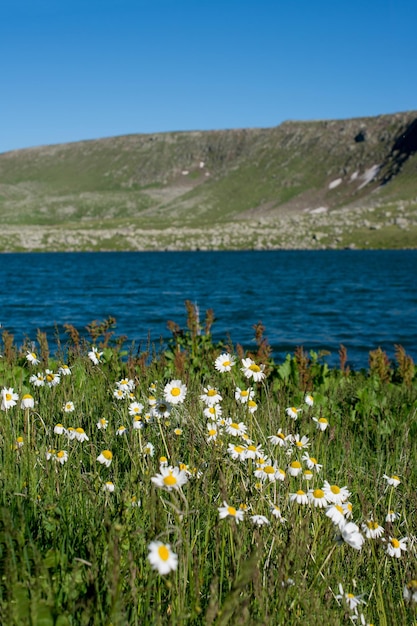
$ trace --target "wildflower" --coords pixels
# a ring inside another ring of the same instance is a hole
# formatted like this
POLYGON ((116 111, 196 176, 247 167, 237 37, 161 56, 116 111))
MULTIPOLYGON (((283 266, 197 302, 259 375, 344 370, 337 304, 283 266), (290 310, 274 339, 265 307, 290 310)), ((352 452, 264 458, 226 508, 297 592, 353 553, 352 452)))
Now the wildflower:
POLYGON ((15 442, 15 450, 20 449, 24 444, 24 440, 22 436, 18 436, 15 442))
POLYGON ((254 476, 259 479, 263 482, 265 481, 274 482, 278 480, 283 481, 286 475, 285 471, 280 469, 278 466, 277 461, 272 462, 271 459, 267 459, 264 463, 257 463, 257 468, 254 472, 254 476))
POLYGON ((156 397, 155 397, 151 395, 151 396, 148 397, 148 404, 150 408, 154 407, 156 405, 157 401, 156 397))
POLYGON ((386 551, 389 556, 397 558, 401 558, 402 554, 402 551, 407 551, 407 547, 406 543, 408 540, 407 536, 399 540, 391 536, 387 543, 386 551))
POLYGON ((207 432, 208 430, 207 442, 214 441, 216 441, 218 433, 217 426, 218 425, 214 422, 210 422, 206 424, 207 432))
POLYGON ((140 415, 138 415, 134 417, 132 424, 133 429, 140 429, 144 428, 144 424, 140 415))
POLYGON ((233 366, 234 366, 236 362, 234 357, 227 353, 224 353, 217 357, 214 364, 216 370, 223 373, 230 371, 233 366))
POLYGON ((96 425, 99 430, 106 430, 108 426, 108 420, 104 418, 100 418, 96 425))
POLYGON ((74 403, 71 401, 67 401, 63 406, 63 411, 67 413, 73 412, 75 409, 74 403))
POLYGON ((28 362, 32 365, 38 365, 40 362, 35 352, 29 352, 26 354, 26 358, 28 362))
POLYGON ((400 483, 401 482, 400 478, 396 475, 389 476, 385 474, 384 473, 383 477, 387 482, 389 486, 397 487, 400 483))
POLYGON ((291 476, 295 477, 299 475, 302 471, 302 467, 300 462, 296 460, 296 461, 291 462, 289 466, 288 467, 288 472, 291 476))
POLYGON ((106 465, 106 467, 109 467, 111 463, 113 458, 113 453, 109 450, 103 450, 97 458, 97 461, 102 464, 106 465))
POLYGON ((60 375, 58 374, 53 373, 51 370, 47 369, 45 371, 45 375, 46 384, 51 388, 57 386, 60 382, 60 375))
POLYGON ((350 518, 352 517, 353 509, 352 504, 349 502, 344 502, 342 505, 343 510, 344 512, 345 518, 350 518))
POLYGON ((242 461, 246 460, 246 447, 242 445, 229 443, 228 446, 227 451, 233 460, 237 460, 238 459, 242 461))
POLYGON ((67 462, 68 458, 68 454, 66 450, 61 450, 57 452, 56 451, 52 449, 53 450, 48 450, 46 454, 46 459, 48 460, 52 460, 58 462, 62 465, 67 462))
POLYGON ((69 440, 72 440, 76 438, 76 432, 74 428, 73 427, 69 427, 66 432, 67 436, 68 436, 69 440))
POLYGON ((291 441, 294 446, 300 449, 303 449, 309 447, 309 439, 306 435, 300 438, 300 434, 297 434, 293 436, 291 441))
POLYGON ((64 427, 61 423, 59 423, 55 425, 54 429, 54 433, 57 434, 62 434, 66 432, 66 431, 64 427))
POLYGON ((253 400, 251 398, 248 402, 248 411, 252 414, 253 414, 257 411, 258 407, 257 403, 253 400))
POLYGON ((208 418, 209 419, 214 419, 219 418, 222 414, 222 408, 220 404, 214 404, 216 405, 207 406, 203 411, 204 416, 208 418))
POLYGON ((151 442, 147 442, 143 449, 143 454, 152 457, 154 456, 154 446, 151 442))
POLYGON ((316 507, 322 508, 327 506, 328 504, 323 490, 319 488, 315 488, 317 489, 312 490, 314 489, 309 490, 308 495, 310 503, 311 503, 316 507))
POLYGON ((303 479, 308 481, 312 480, 314 476, 312 471, 308 469, 307 469, 305 470, 304 470, 302 475, 303 479))
POLYGON ((247 403, 250 399, 252 399, 254 395, 254 391, 250 388, 246 389, 242 389, 238 387, 236 387, 235 392, 235 400, 243 404, 247 403))
POLYGON ((406 602, 415 603, 417 603, 417 580, 413 579, 414 580, 411 580, 404 586, 403 591, 403 597, 406 602))
POLYGON ((222 401, 222 397, 218 391, 218 390, 212 387, 206 387, 208 388, 204 388, 204 393, 200 395, 200 400, 202 400, 206 405, 211 406, 211 405, 220 403, 222 401))
POLYGON ((89 441, 89 439, 83 428, 79 427, 75 429, 75 438, 80 442, 89 441))
POLYGON ((34 374, 30 376, 29 381, 32 384, 36 387, 40 387, 45 385, 45 377, 43 373, 37 373, 39 374, 34 374))
POLYGON ((256 514, 251 516, 251 520, 253 523, 254 524, 260 526, 267 525, 270 523, 267 517, 263 515, 258 515, 256 514))
POLYGON ((7 410, 12 407, 16 405, 19 398, 18 394, 14 392, 14 388, 3 388, 1 392, 1 396, 2 400, 1 405, 1 410, 7 410))
POLYGON ((246 446, 246 458, 256 459, 264 456, 264 453, 260 444, 256 446, 252 444, 250 444, 246 446))
POLYGON ((24 394, 22 397, 21 401, 21 405, 20 405, 22 409, 29 409, 34 408, 34 399, 32 395, 28 394, 24 394))
POLYGON ((258 365, 250 358, 245 358, 247 359, 242 359, 242 363, 243 367, 241 369, 245 377, 249 379, 252 377, 255 382, 258 382, 265 378, 265 372, 264 374, 265 365, 258 365))
POLYGON ((295 493, 291 493, 289 494, 291 502, 295 502, 298 504, 304 505, 308 504, 308 500, 309 500, 307 493, 300 489, 301 490, 297 490, 295 493))
POLYGON ((313 470, 313 469, 317 472, 321 471, 322 465, 318 463, 316 458, 314 457, 310 457, 307 451, 306 453, 302 456, 302 460, 306 462, 308 469, 313 470))
POLYGON ((93 364, 97 365, 101 362, 101 358, 103 354, 103 352, 99 352, 97 348, 92 346, 92 350, 88 352, 88 356, 92 362, 93 364))
POLYGON ((295 420, 297 419, 298 415, 302 410, 302 408, 290 407, 289 406, 286 410, 286 414, 290 417, 295 420))
POLYGON ((345 514, 344 510, 342 505, 336 504, 332 504, 327 508, 325 513, 327 517, 329 517, 334 524, 340 528, 346 523, 345 514))
POLYGON ((157 391, 157 381, 152 382, 148 388, 148 391, 153 394, 154 393, 157 391))
POLYGON ((312 419, 316 424, 316 428, 321 431, 324 431, 329 425, 328 421, 327 419, 323 417, 318 418, 313 417, 312 419))
POLYGON ((170 466, 165 468, 160 467, 160 473, 150 479, 157 487, 166 488, 168 491, 180 489, 183 485, 187 483, 188 479, 185 471, 181 470, 177 467, 170 466))
POLYGON ((116 387, 128 393, 134 390, 135 384, 133 380, 131 379, 124 378, 117 382, 116 383, 116 387))
POLYGON ((71 374, 71 370, 69 366, 65 364, 59 367, 58 372, 58 373, 64 376, 72 375, 71 374))
POLYGON ((385 521, 391 523, 392 523, 400 518, 400 514, 392 510, 389 510, 386 516, 385 521))
POLYGON ((270 436, 268 436, 268 438, 271 442, 273 445, 277 445, 284 448, 291 439, 291 435, 286 435, 281 431, 283 430, 279 429, 276 435, 270 436))
POLYGON ((103 486, 103 490, 107 492, 114 492, 115 488, 114 482, 108 481, 106 482, 105 482, 103 486))
POLYGON ((231 418, 227 420, 226 425, 226 431, 227 433, 235 436, 239 436, 243 435, 246 431, 247 430, 247 426, 242 422, 236 423, 238 422, 232 422, 231 418))
POLYGON ((358 526, 352 522, 346 522, 340 526, 341 536, 342 540, 352 547, 357 550, 361 550, 363 544, 365 540, 363 536, 360 532, 358 526))
POLYGON ((163 456, 161 456, 159 460, 160 466, 161 467, 167 467, 168 465, 168 461, 167 457, 163 456))
POLYGON ((141 501, 139 500, 138 499, 136 495, 133 495, 130 500, 130 506, 133 508, 142 506, 141 505, 141 501))
POLYGON ((125 399, 128 395, 128 394, 125 390, 118 388, 117 388, 113 391, 113 395, 116 399, 121 400, 125 399))
POLYGON ((223 519, 229 516, 234 518, 237 524, 238 522, 243 520, 244 516, 244 511, 240 508, 238 509, 228 504, 225 500, 222 507, 218 507, 219 515, 220 519, 223 519))
POLYGON ((357 615, 357 608, 360 604, 364 602, 361 595, 357 596, 351 593, 345 592, 343 588, 342 584, 339 583, 339 594, 335 596, 335 598, 345 604, 348 609, 357 615))
POLYGON ((377 523, 379 522, 372 520, 374 519, 370 519, 362 524, 362 529, 365 534, 365 537, 369 539, 377 539, 381 537, 384 533, 384 528, 377 523))
POLYGON ((346 487, 340 487, 337 485, 331 485, 326 479, 324 482, 323 490, 329 503, 341 504, 347 500, 351 494, 346 487))
POLYGON ((281 510, 279 506, 275 504, 271 504, 271 508, 270 509, 273 516, 282 523, 284 523, 288 520, 282 516, 281 510))
POLYGON ((148 559, 153 569, 158 571, 159 575, 165 575, 177 569, 178 563, 178 556, 171 549, 170 544, 165 544, 159 541, 154 541, 149 544, 148 549, 149 550, 148 559))
POLYGON ((144 408, 144 405, 135 401, 129 404, 128 411, 131 416, 141 415, 142 412, 144 408))
POLYGON ((63 450, 61 450, 56 453, 56 455, 55 460, 61 464, 62 465, 67 462, 68 458, 68 454, 67 451, 63 450))
POLYGON ((159 400, 152 408, 152 415, 160 419, 165 419, 169 417, 171 413, 172 409, 172 408, 171 404, 165 401, 159 400))
POLYGON ((187 391, 187 387, 179 380, 173 380, 164 386, 164 397, 166 401, 174 405, 179 404, 183 402, 186 396, 187 391))
POLYGON ((307 405, 311 407, 314 403, 314 399, 312 395, 308 393, 305 396, 304 401, 307 405))

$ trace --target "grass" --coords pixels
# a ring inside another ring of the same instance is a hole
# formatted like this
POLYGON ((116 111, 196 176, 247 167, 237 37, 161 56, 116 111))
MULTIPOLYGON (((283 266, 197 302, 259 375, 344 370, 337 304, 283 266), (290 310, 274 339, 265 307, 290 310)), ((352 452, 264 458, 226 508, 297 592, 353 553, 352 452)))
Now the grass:
POLYGON ((352 623, 356 613, 363 614, 364 623, 411 624, 416 616, 416 604, 405 601, 402 588, 416 577, 416 484, 417 386, 415 365, 398 345, 394 364, 379 348, 370 353, 369 370, 347 371, 343 347, 339 369, 329 369, 322 355, 298 350, 281 364, 273 362, 261 326, 256 329, 257 352, 248 356, 260 366, 250 369, 266 376, 257 382, 243 374, 241 358, 247 357, 239 346, 211 340, 212 311, 207 312, 203 334, 195 308, 187 301, 187 329, 170 324, 174 336, 164 352, 152 346, 139 353, 127 341, 113 337, 113 320, 92 323, 85 331, 67 325, 67 344, 58 343, 52 356, 44 334, 18 347, 4 330, 0 366, 3 404, 16 392, 15 404, 0 411, 1 496, 0 505, 0 622, 7 625, 174 624, 330 624, 352 623), (349 509, 362 537, 362 525, 373 518, 385 529, 381 539, 364 539, 360 550, 336 539, 342 531, 326 515, 327 509, 293 502, 290 494, 322 488, 326 482, 349 489, 349 509), (162 541, 178 558, 178 566, 164 576, 152 568, 147 556, 152 541, 162 541), (166 383, 188 388, 183 402, 172 404, 163 417, 156 417, 154 401, 166 402, 166 383), (161 458, 186 480, 181 489, 160 488, 152 479, 165 472, 161 458), (206 415, 208 406, 200 397, 209 386, 220 392, 222 413, 216 420, 206 415), (303 471, 307 469, 306 453, 322 466, 319 472, 313 467, 312 480, 290 475, 289 464, 300 460, 303 471), (214 367, 215 358, 228 352, 236 362, 231 371, 219 372, 214 367), (249 412, 250 405, 236 400, 236 388, 252 388, 256 412, 249 412), (279 467, 286 472, 284 480, 269 481, 270 474, 254 475, 262 466, 279 467), (408 540, 399 558, 388 555, 387 544, 407 536, 408 540), (339 598, 340 587, 364 601, 354 611, 348 607, 349 598, 339 598), (111 450, 113 457, 109 468, 98 461, 103 450, 111 450), (25 393, 33 397, 34 408, 20 408, 25 393), (81 442, 70 435, 81 427, 89 439, 81 442), (133 400, 144 406, 134 418, 129 412, 133 400), (398 474, 400 485, 391 487, 385 477, 398 474), (218 514, 225 501, 232 508, 224 519, 218 514), (31 382, 38 373, 47 379, 42 387, 31 382), (90 353, 95 346, 101 354, 98 364, 93 362, 90 353), (263 515, 267 523, 257 526, 250 516, 263 515), (313 417, 328 421, 328 427, 322 432, 313 417), (29 363, 26 353, 36 351, 38 364, 29 363), (287 414, 287 407, 298 408, 296 421, 287 414), (72 374, 57 377, 64 362, 72 374), (385 521, 390 509, 398 514, 396 521, 385 521), (75 411, 64 412, 66 403, 73 402, 75 411), (286 441, 269 439, 281 431, 286 441), (246 458, 234 459, 231 452, 244 454, 246 458), (314 397, 313 405, 306 403, 308 393, 314 397), (217 435, 209 442, 209 429, 217 435))

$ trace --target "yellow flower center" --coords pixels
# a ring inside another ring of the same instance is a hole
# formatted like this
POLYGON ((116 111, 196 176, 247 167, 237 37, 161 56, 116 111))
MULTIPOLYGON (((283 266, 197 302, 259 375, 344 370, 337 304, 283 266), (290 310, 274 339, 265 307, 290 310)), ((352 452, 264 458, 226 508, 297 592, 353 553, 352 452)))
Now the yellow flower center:
POLYGON ((324 498, 324 491, 321 489, 318 488, 314 490, 313 493, 314 498, 324 498))
POLYGON ((251 451, 256 452, 256 446, 252 445, 249 445, 247 448, 247 450, 251 451))
POLYGON ((174 387, 173 389, 172 387, 171 394, 176 397, 177 396, 179 396, 181 392, 180 388, 176 387, 174 387))
POLYGON ((332 485, 330 488, 331 492, 336 495, 340 493, 341 489, 336 485, 332 485))
POLYGON ((268 465, 263 468, 263 469, 265 473, 269 474, 273 474, 275 471, 274 467, 270 465, 268 465))
POLYGON ((346 596, 347 598, 352 599, 355 597, 354 594, 351 593, 347 593, 346 596))
POLYGON ((59 458, 63 458, 65 456, 65 452, 64 451, 60 451, 57 453, 57 457, 59 458))
POLYGON ((215 396, 217 392, 216 391, 215 389, 209 389, 207 393, 208 396, 210 397, 215 396))
POLYGON ((378 523, 376 521, 370 520, 368 521, 367 522, 367 527, 372 530, 376 530, 378 527, 378 523))
POLYGON ((344 514, 344 512, 343 507, 339 505, 335 505, 336 510, 341 513, 344 514))
POLYGON ((241 446, 235 446, 234 449, 236 453, 241 454, 244 452, 244 448, 241 446))
POLYGON ((306 495, 305 494, 305 492, 303 490, 299 490, 295 493, 300 496, 306 495))
POLYGON ((169 558, 169 554, 170 556, 169 549, 164 545, 162 545, 158 547, 158 556, 162 559, 160 560, 167 561, 169 558))
POLYGON ((54 375, 52 374, 48 374, 46 377, 47 381, 50 382, 54 379, 54 375))
POLYGON ((163 480, 164 484, 168 486, 172 486, 178 483, 176 477, 171 474, 168 474, 170 475, 165 476, 163 480))
POLYGON ((260 372, 261 370, 261 369, 258 365, 254 364, 251 364, 249 367, 250 370, 254 372, 260 372))
POLYGON ((211 429, 207 432, 209 432, 209 436, 213 436, 218 432, 214 429, 211 429))
POLYGON ((7 401, 8 401, 12 400, 12 394, 8 393, 5 394, 6 400, 7 401))
POLYGON ((237 430, 239 429, 239 425, 236 423, 231 423, 230 426, 230 428, 237 430))
POLYGON ((289 465, 293 468, 296 469, 300 469, 301 467, 301 463, 298 461, 294 461, 289 465))
POLYGON ((246 390, 241 390, 241 396, 245 397, 247 396, 249 392, 246 390))
POLYGON ((400 543, 397 539, 393 538, 391 539, 391 543, 394 548, 398 548, 400 547, 400 543))
POLYGON ((316 458, 312 457, 309 458, 311 459, 309 459, 311 463, 313 463, 315 466, 317 463, 317 462, 316 458))
POLYGON ((234 516, 236 515, 236 511, 235 507, 231 506, 230 507, 229 505, 227 510, 229 515, 234 516))
POLYGON ((322 417, 323 418, 319 418, 318 422, 323 424, 327 424, 328 422, 328 420, 327 419, 322 417))
POLYGON ((77 429, 76 427, 76 432, 80 434, 84 434, 85 432, 83 428, 79 427, 77 429))
POLYGON ((398 481, 400 480, 398 476, 397 475, 393 475, 391 478, 394 480, 398 481))
POLYGON ((223 360, 223 366, 226 367, 230 365, 230 361, 229 360, 225 360, 224 362, 223 360))
POLYGON ((33 399, 33 397, 29 394, 24 394, 26 395, 23 395, 22 399, 28 399, 26 400, 33 399))
POLYGON ((103 457, 107 460, 112 460, 112 452, 108 450, 104 450, 102 453, 103 457))
POLYGON ((296 446, 299 447, 303 447, 304 445, 302 441, 296 441, 296 446))

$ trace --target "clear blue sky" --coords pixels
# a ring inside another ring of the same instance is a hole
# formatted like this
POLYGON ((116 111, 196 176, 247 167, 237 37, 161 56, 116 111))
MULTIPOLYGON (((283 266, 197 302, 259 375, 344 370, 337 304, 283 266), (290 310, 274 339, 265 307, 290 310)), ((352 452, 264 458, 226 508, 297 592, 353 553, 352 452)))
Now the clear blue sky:
POLYGON ((301 0, 2 0, 0 11, 0 152, 26 147, 133 133, 148 133, 175 130, 196 130, 275 126, 287 119, 300 120, 359 117, 417 109, 417 0, 352 0, 348 2, 301 0))

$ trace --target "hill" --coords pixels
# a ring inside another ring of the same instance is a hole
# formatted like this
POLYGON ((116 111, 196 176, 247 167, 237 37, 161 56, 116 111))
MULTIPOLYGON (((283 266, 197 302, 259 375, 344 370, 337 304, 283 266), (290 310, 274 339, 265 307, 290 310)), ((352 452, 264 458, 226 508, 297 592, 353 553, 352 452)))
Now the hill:
POLYGON ((416 111, 366 118, 305 122, 288 121, 274 128, 183 132, 124 136, 27 149, 0 154, 0 216, 2 223, 0 251, 25 250, 101 250, 265 248, 417 247, 417 115, 416 111))

